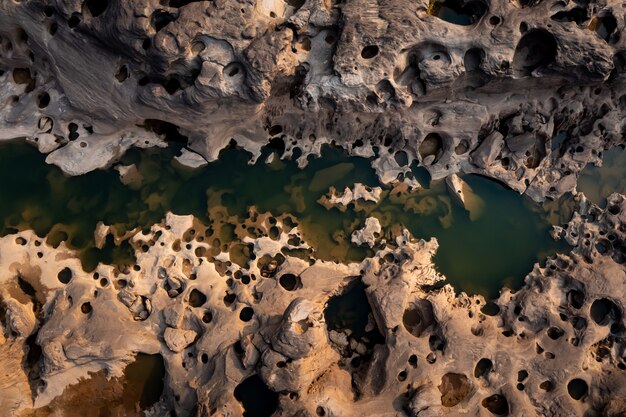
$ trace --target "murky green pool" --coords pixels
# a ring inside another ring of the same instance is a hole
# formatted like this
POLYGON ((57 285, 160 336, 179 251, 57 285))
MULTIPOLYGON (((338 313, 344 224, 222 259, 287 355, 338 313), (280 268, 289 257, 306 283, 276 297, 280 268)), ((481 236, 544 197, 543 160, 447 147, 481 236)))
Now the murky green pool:
MULTIPOLYGON (((113 225, 120 230, 129 230, 137 226, 146 228, 162 219, 168 210, 178 214, 192 214, 207 223, 212 222, 207 213, 210 205, 220 205, 242 220, 246 217, 248 208, 253 205, 261 212, 269 211, 273 214, 291 213, 297 218, 306 241, 314 247, 316 256, 323 259, 343 261, 361 259, 373 251, 355 246, 350 242, 350 234, 369 216, 380 218, 384 235, 389 238, 403 224, 417 237, 437 237, 441 245, 435 260, 439 269, 460 290, 494 296, 503 284, 517 287, 535 262, 565 247, 551 239, 549 233, 551 227, 546 214, 539 206, 496 182, 477 176, 468 176, 464 178, 484 204, 482 213, 472 222, 465 210, 452 201, 443 182, 431 183, 430 188, 399 196, 385 192, 383 200, 377 204, 370 203, 357 211, 351 208, 344 212, 323 207, 317 201, 332 186, 339 190, 358 182, 373 186, 380 185, 367 159, 346 156, 341 150, 325 148, 322 158, 311 159, 309 165, 302 170, 288 160, 269 165, 262 162, 271 151, 267 149, 256 165, 248 165, 248 153, 234 149, 224 150, 218 160, 204 168, 193 170, 179 166, 172 158, 181 148, 175 144, 167 149, 133 150, 122 159, 123 164, 135 163, 143 178, 140 184, 130 186, 122 185, 116 170, 94 172, 78 177, 66 177, 58 168, 44 164, 45 156, 22 141, 0 144, 0 235, 30 228, 53 244, 65 241, 68 246, 81 250, 83 266, 90 271, 100 262, 133 264, 129 245, 117 247, 110 242, 103 250, 94 248, 93 233, 98 221, 113 225)), ((424 173, 416 169, 416 177, 424 179, 424 173)))
POLYGON ((578 189, 583 192, 588 199, 594 203, 604 205, 606 199, 612 192, 626 193, 626 151, 620 147, 615 147, 609 150, 603 152, 603 159, 601 168, 590 164, 581 172, 578 184, 578 189))

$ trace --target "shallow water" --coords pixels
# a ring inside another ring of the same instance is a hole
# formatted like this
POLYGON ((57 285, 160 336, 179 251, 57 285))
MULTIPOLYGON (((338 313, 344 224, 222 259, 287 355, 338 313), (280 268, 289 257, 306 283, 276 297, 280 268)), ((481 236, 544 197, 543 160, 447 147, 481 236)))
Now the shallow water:
POLYGON ((614 192, 626 194, 626 150, 620 147, 615 147, 611 149, 603 152, 603 162, 601 168, 589 163, 579 176, 578 186, 578 190, 583 192, 588 199, 597 204, 604 205, 608 196, 614 192))
MULTIPOLYGON (((0 202, 0 235, 32 227, 41 237, 48 235, 48 242, 55 245, 64 240, 71 247, 81 250, 81 259, 86 270, 92 270, 99 262, 132 265, 132 252, 128 244, 118 247, 110 240, 104 250, 94 249, 93 232, 99 220, 121 231, 147 227, 160 221, 168 210, 178 214, 192 214, 210 225, 209 208, 223 206, 240 221, 244 219, 250 206, 255 205, 259 212, 270 211, 274 216, 289 212, 296 217, 305 239, 315 250, 315 257, 337 261, 359 260, 374 251, 350 244, 350 233, 362 225, 365 217, 374 216, 380 219, 385 237, 389 239, 404 225, 418 238, 438 237, 441 246, 434 260, 438 268, 460 290, 495 296, 503 284, 518 287, 535 262, 565 247, 550 238, 547 214, 532 202, 496 182, 477 176, 469 176, 464 179, 475 190, 476 198, 483 201, 482 210, 471 221, 469 213, 452 201, 443 182, 432 183, 430 188, 411 193, 385 193, 381 203, 359 205, 342 213, 335 208, 328 210, 316 202, 332 185, 339 191, 357 181, 372 186, 379 185, 368 159, 347 156, 338 149, 325 148, 322 158, 311 159, 309 165, 302 171, 291 161, 279 161, 269 165, 262 162, 271 151, 267 149, 256 165, 248 165, 248 153, 231 148, 222 152, 219 160, 202 169, 192 170, 179 166, 172 158, 180 149, 176 145, 167 149, 133 150, 122 159, 123 164, 135 163, 143 178, 142 182, 126 186, 121 183, 115 170, 97 171, 78 177, 66 177, 58 168, 44 164, 45 156, 23 142, 0 143, 0 202)), ((426 184, 427 177, 421 169, 415 169, 415 177, 426 184)))

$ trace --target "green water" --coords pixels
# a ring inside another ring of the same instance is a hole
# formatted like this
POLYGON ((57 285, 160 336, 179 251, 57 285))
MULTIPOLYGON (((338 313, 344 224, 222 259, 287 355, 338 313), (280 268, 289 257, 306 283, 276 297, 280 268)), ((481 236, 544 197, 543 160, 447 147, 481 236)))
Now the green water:
POLYGON ((588 199, 597 204, 604 205, 606 197, 615 192, 624 194, 626 191, 626 151, 621 147, 616 147, 603 152, 603 160, 601 168, 589 163, 581 173, 578 182, 578 190, 583 192, 588 199))
MULTIPOLYGON (((267 149, 256 165, 248 165, 248 153, 234 149, 224 150, 217 161, 204 168, 192 170, 179 166, 172 158, 181 148, 174 145, 167 149, 135 150, 124 156, 122 164, 135 163, 144 180, 131 186, 122 185, 116 170, 97 171, 78 177, 66 177, 58 168, 44 164, 45 156, 22 141, 0 144, 0 236, 29 228, 55 245, 62 241, 81 252, 81 259, 86 270, 93 270, 98 262, 132 265, 132 252, 129 245, 115 246, 111 239, 103 250, 94 249, 93 232, 98 221, 113 225, 119 232, 137 227, 146 228, 162 219, 168 210, 178 214, 192 214, 209 226, 213 220, 207 213, 216 206, 223 207, 233 219, 228 220, 234 225, 246 218, 250 206, 275 215, 290 213, 295 216, 306 241, 314 248, 316 258, 341 261, 358 260, 373 253, 370 249, 359 248, 350 243, 350 234, 369 216, 380 218, 385 238, 390 239, 400 231, 400 225, 404 225, 417 237, 438 237, 440 245, 435 261, 439 270, 460 290, 494 296, 503 284, 518 287, 533 263, 565 247, 551 240, 546 213, 530 201, 496 182, 477 176, 464 178, 484 204, 482 212, 472 221, 466 211, 451 200, 443 182, 432 184, 431 188, 411 193, 384 192, 380 203, 360 205, 343 213, 335 208, 328 210, 316 202, 332 186, 339 190, 358 182, 373 186, 379 185, 368 159, 349 157, 337 149, 325 148, 322 158, 311 158, 308 166, 301 171, 292 161, 282 161, 269 165, 262 162, 271 151, 267 149)), ((426 183, 424 172, 415 168, 415 177, 426 183)))

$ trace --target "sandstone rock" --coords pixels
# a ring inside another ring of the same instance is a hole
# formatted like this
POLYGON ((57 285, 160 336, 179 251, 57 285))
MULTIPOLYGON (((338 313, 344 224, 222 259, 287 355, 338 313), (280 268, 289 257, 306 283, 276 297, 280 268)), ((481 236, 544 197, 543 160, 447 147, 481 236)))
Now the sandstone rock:
POLYGON ((175 329, 170 327, 166 327, 164 334, 164 339, 167 346, 172 352, 181 352, 190 345, 194 341, 197 336, 196 332, 192 330, 175 329))

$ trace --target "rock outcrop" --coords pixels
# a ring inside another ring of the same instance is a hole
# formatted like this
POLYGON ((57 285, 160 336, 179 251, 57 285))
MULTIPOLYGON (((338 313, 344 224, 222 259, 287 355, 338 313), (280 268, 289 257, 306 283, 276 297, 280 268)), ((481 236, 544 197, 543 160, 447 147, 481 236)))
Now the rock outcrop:
POLYGON ((516 1, 392 1, 265 1, 93 0, 77 1, 32 0, 3 2, 0 8, 2 107, 0 111, 0 138, 26 137, 49 155, 47 160, 73 176, 110 165, 130 147, 162 146, 164 141, 183 141, 187 146, 179 160, 194 167, 217 158, 220 149, 234 142, 253 153, 253 162, 270 139, 284 147, 283 157, 297 156, 303 166, 309 154, 319 154, 322 144, 335 143, 354 155, 371 157, 382 182, 412 181, 411 164, 417 161, 437 180, 454 173, 480 173, 497 179, 537 200, 557 197, 575 188, 577 174, 588 162, 599 162, 603 150, 623 142, 626 53, 623 6, 618 0, 581 2, 516 1))
POLYGON ((242 415, 246 402, 241 386, 253 380, 277 398, 271 415, 383 416, 464 415, 621 415, 625 410, 624 310, 626 198, 618 194, 611 195, 604 210, 577 195, 577 212, 565 228, 556 227, 554 233, 575 246, 573 250, 534 267, 521 291, 504 290, 496 301, 487 303, 483 297, 456 293, 430 261, 438 247, 437 241, 414 240, 407 231, 360 263, 344 265, 289 256, 299 231, 278 221, 268 223, 259 218, 259 229, 272 225, 282 230, 279 236, 250 238, 254 254, 243 267, 229 260, 229 253, 213 250, 200 223, 189 216, 168 215, 164 222, 132 237, 138 262, 126 273, 101 263, 93 273, 84 273, 74 253, 63 244, 54 249, 29 231, 0 238, 0 269, 3 319, 2 372, 12 379, 0 386, 5 413, 28 416, 32 410, 63 399, 69 385, 100 371, 116 379, 139 352, 162 355, 166 368, 165 385, 159 401, 146 412, 155 416, 174 409, 177 415, 242 415), (361 324, 345 327, 329 312, 349 293, 363 298, 366 310, 361 324))

